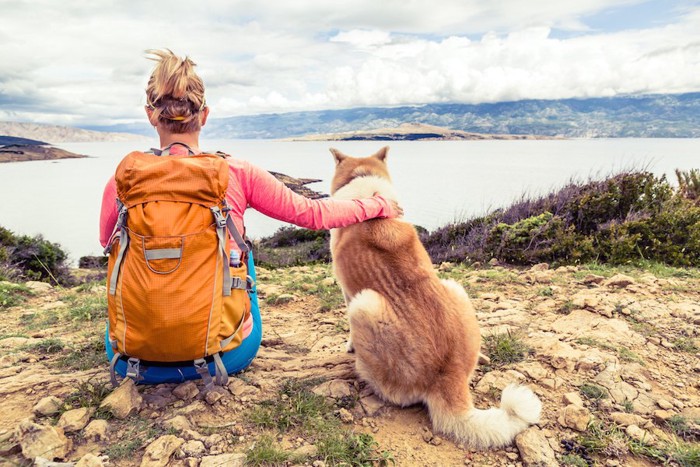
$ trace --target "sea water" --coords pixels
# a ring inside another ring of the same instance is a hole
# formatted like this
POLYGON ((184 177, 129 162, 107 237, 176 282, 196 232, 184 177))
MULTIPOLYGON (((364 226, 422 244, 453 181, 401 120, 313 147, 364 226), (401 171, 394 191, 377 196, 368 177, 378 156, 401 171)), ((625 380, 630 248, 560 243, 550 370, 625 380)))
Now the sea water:
MULTIPOLYGON (((388 165, 407 220, 431 230, 452 222, 466 219, 509 204, 523 196, 538 196, 560 187, 573 178, 577 180, 598 179, 626 169, 646 169, 675 181, 674 169, 700 168, 700 139, 569 139, 565 140, 520 140, 379 142, 375 141, 331 142, 289 142, 262 140, 211 140, 202 142, 202 149, 220 150, 269 170, 300 178, 321 179, 308 187, 327 194, 335 164, 328 148, 333 146, 350 155, 362 156, 371 154, 386 144, 390 145, 388 165)), ((40 234, 65 248, 75 263, 80 256, 102 254, 98 239, 99 213, 104 186, 123 156, 132 150, 144 150, 158 143, 149 140, 142 142, 62 143, 57 146, 73 152, 89 155, 89 158, 0 164, 0 225, 20 234, 40 234)), ((245 216, 247 234, 254 239, 269 235, 285 224, 249 209, 245 216)))

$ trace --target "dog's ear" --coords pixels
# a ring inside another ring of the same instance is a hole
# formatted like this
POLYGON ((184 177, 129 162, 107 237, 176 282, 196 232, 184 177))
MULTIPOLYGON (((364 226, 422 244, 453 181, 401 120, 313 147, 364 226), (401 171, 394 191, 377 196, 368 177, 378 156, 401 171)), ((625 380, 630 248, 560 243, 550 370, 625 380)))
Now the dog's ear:
POLYGON ((386 146, 382 148, 377 152, 372 157, 379 159, 381 161, 385 161, 387 154, 389 150, 389 146, 386 146))
POLYGON ((348 157, 348 156, 342 153, 338 150, 334 148, 330 148, 330 151, 333 155, 335 159, 336 163, 336 165, 340 164, 344 159, 348 157))

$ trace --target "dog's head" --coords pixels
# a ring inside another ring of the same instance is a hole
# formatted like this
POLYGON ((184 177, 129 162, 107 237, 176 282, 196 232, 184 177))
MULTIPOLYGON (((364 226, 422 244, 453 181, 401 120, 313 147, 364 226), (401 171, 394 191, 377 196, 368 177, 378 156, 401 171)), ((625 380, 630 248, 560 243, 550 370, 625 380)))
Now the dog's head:
POLYGON ((385 146, 371 156, 362 158, 352 157, 345 154, 336 149, 332 148, 330 150, 334 157, 336 162, 335 174, 334 174, 331 185, 331 194, 333 194, 339 189, 358 177, 369 176, 376 176, 391 181, 386 164, 386 159, 389 147, 385 146))

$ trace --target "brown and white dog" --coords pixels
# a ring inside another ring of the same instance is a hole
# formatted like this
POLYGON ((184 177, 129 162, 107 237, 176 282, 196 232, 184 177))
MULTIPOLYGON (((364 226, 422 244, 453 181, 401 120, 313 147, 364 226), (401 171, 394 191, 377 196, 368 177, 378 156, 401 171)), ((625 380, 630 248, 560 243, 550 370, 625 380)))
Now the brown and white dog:
MULTIPOLYGON (((421 402, 427 405, 434 430, 477 448, 499 447, 510 444, 516 435, 539 420, 542 403, 531 390, 523 386, 510 385, 502 392, 500 408, 481 410, 474 407, 468 384, 477 364, 480 348, 480 333, 474 309, 465 290, 456 281, 439 279, 414 227, 401 219, 375 219, 331 231, 331 249, 335 274, 345 294, 350 330, 348 349, 356 352, 356 372, 381 398, 404 407, 421 402)), ((378 193, 389 199, 397 200, 386 165, 387 146, 371 157, 361 158, 350 157, 335 149, 331 149, 337 163, 331 189, 333 198, 348 199, 368 197, 378 193)))

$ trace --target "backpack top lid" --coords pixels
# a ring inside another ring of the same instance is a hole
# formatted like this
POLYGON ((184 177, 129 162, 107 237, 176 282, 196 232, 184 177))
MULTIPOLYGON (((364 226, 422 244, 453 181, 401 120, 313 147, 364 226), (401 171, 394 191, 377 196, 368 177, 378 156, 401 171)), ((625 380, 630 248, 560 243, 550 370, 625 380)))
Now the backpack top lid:
POLYGON ((209 207, 220 204, 224 200, 229 181, 228 164, 221 156, 212 154, 159 156, 152 154, 135 151, 127 155, 117 167, 115 178, 117 186, 117 195, 121 202, 128 208, 138 204, 155 201, 170 201, 194 203, 209 207))

